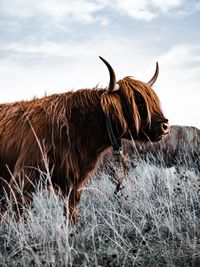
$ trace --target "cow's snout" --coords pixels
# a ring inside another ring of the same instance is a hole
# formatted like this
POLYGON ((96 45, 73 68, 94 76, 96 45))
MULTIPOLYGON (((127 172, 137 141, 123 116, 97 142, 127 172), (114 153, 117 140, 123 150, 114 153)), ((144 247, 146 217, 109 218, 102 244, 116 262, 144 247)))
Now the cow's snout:
POLYGON ((169 128, 170 128, 168 123, 162 123, 161 126, 161 128, 163 132, 163 134, 168 134, 169 132, 169 128))

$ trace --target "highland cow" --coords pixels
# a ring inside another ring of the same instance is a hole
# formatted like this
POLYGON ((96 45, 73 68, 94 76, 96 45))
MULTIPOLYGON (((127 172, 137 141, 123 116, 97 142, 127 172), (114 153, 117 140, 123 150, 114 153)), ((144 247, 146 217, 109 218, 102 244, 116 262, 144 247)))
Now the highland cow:
POLYGON ((41 178, 41 173, 48 172, 49 182, 55 189, 59 189, 64 197, 68 200, 68 208, 74 221, 78 219, 76 208, 81 195, 81 189, 94 169, 99 157, 106 149, 116 144, 111 144, 113 135, 116 143, 120 146, 121 138, 131 138, 143 141, 158 141, 169 132, 168 120, 163 115, 158 97, 151 87, 157 79, 158 73, 158 63, 156 67, 156 71, 151 80, 147 83, 127 77, 116 82, 115 74, 109 63, 100 57, 107 67, 110 75, 110 82, 108 88, 83 89, 78 91, 52 95, 32 100, 0 105, 0 192, 1 196, 5 193, 10 196, 10 201, 20 204, 28 203, 31 199, 35 190, 35 186, 41 178))

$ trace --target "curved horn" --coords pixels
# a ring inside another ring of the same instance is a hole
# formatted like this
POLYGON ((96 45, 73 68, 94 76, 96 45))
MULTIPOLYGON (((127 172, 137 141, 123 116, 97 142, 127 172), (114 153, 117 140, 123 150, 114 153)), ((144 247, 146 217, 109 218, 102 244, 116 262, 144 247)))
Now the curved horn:
POLYGON ((116 83, 116 78, 115 73, 113 69, 109 63, 103 58, 100 56, 98 57, 104 62, 107 67, 109 71, 110 77, 110 82, 108 87, 108 91, 111 92, 119 89, 119 85, 117 84, 116 83))
POLYGON ((157 79, 159 72, 159 66, 157 61, 156 63, 156 69, 154 74, 150 81, 146 84, 150 85, 148 86, 152 86, 155 82, 157 79))

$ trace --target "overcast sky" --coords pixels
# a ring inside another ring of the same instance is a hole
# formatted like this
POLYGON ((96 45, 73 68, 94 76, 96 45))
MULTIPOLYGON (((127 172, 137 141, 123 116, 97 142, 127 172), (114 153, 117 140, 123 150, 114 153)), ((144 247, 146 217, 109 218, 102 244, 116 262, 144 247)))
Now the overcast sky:
POLYGON ((30 99, 35 96, 41 97, 46 93, 62 92, 82 88, 89 88, 99 84, 107 87, 108 79, 108 70, 98 58, 99 54, 109 61, 115 70, 118 79, 131 75, 140 80, 148 81, 154 73, 156 61, 159 61, 160 71, 158 80, 154 87, 161 100, 163 109, 171 124, 192 125, 200 128, 200 1, 171 0, 94 0, 0 0, 0 102, 9 102, 24 99, 30 99))

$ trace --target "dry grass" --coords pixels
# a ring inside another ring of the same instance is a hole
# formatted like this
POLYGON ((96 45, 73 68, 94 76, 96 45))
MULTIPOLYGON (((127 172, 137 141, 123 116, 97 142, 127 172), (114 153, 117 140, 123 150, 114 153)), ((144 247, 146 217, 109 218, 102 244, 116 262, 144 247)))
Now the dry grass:
POLYGON ((172 168, 157 167, 147 162, 140 162, 136 168, 131 169, 127 178, 124 182, 124 188, 116 197, 114 193, 115 187, 108 174, 101 169, 88 185, 79 204, 80 220, 76 226, 70 226, 63 216, 63 201, 45 190, 38 190, 31 207, 26 210, 26 218, 21 218, 20 222, 15 221, 10 211, 7 222, 1 220, 0 229, 0 266, 111 266, 200 266, 200 176, 184 167, 172 168))

